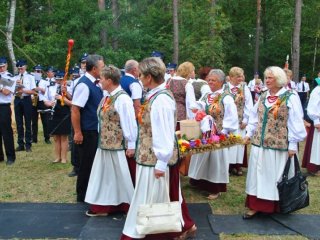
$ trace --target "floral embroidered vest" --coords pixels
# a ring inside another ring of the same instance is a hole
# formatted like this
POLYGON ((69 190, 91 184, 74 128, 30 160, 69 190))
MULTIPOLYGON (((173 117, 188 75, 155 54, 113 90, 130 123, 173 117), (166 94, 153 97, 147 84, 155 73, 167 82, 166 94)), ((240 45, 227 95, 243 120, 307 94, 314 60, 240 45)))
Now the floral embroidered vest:
POLYGON ((119 96, 123 94, 128 94, 122 90, 118 92, 113 96, 104 98, 101 102, 98 109, 99 129, 99 137, 98 144, 99 148, 106 150, 125 150, 125 141, 120 123, 120 117, 114 106, 115 101, 119 96))
POLYGON ((245 89, 244 90, 245 84, 241 83, 237 93, 233 94, 230 88, 228 83, 227 85, 226 83, 225 87, 225 91, 231 96, 232 96, 235 102, 236 108, 237 106, 237 110, 239 122, 240 125, 242 123, 244 114, 245 98, 245 93, 244 95, 245 89))
POLYGON ((218 132, 222 131, 223 127, 224 112, 224 108, 223 101, 224 97, 228 95, 226 92, 224 92, 222 93, 217 95, 212 98, 211 99, 210 94, 206 94, 203 99, 206 100, 206 113, 212 116, 215 122, 218 132))
POLYGON ((284 151, 288 151, 288 132, 287 128, 288 114, 288 110, 287 103, 288 99, 292 93, 292 91, 287 91, 280 95, 276 103, 274 103, 271 107, 267 108, 265 104, 267 92, 265 92, 261 95, 259 104, 258 109, 258 125, 253 136, 252 141, 253 145, 267 149, 271 149, 284 151))
POLYGON ((202 86, 206 85, 208 84, 204 81, 194 81, 192 84, 192 85, 194 89, 195 97, 197 101, 199 100, 202 94, 201 95, 201 90, 202 86))
MULTIPOLYGON (((161 90, 149 99, 149 101, 145 102, 142 108, 143 113, 142 114, 142 123, 139 124, 139 130, 137 142, 136 147, 137 145, 136 156, 136 161, 138 164, 152 167, 156 165, 157 159, 153 151, 152 146, 152 141, 153 135, 152 137, 151 119, 150 114, 153 101, 161 94, 165 94, 169 96, 174 99, 171 92, 165 89, 166 90, 161 90)), ((176 164, 179 158, 179 156, 176 137, 175 139, 173 154, 171 158, 168 163, 169 166, 172 166, 176 164)), ((176 115, 175 118, 176 120, 176 115)))
POLYGON ((173 78, 171 79, 170 79, 168 84, 168 88, 173 94, 173 96, 176 102, 176 106, 177 118, 178 121, 187 119, 186 118, 186 103, 185 105, 186 98, 186 94, 185 87, 187 83, 187 79, 177 80, 173 78))

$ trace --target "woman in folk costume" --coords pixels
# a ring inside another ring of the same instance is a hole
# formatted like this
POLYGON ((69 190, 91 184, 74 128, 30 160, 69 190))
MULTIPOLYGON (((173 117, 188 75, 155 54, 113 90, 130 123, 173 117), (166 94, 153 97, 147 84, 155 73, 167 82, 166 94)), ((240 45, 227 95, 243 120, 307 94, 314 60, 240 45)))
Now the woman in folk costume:
POLYGON ((135 143, 137 136, 137 126, 135 118, 135 114, 132 100, 120 86, 120 79, 121 73, 119 69, 111 65, 102 69, 101 73, 100 82, 102 89, 107 91, 110 95, 103 98, 99 106, 97 111, 99 122, 99 139, 98 146, 92 168, 86 194, 85 201, 90 204, 90 208, 86 213, 87 216, 105 216, 113 212, 127 212, 133 195, 134 189, 126 157, 133 157, 135 150, 135 143))
POLYGON ((55 78, 55 82, 47 86, 46 92, 44 96, 44 103, 46 107, 51 107, 53 111, 51 116, 48 121, 48 128, 49 134, 53 136, 54 141, 54 145, 55 159, 52 163, 67 163, 68 141, 68 136, 71 131, 71 118, 70 111, 71 101, 66 98, 63 99, 64 105, 61 104, 61 101, 63 93, 68 91, 67 87, 62 85, 62 81, 64 77, 64 72, 58 71, 55 78))
MULTIPOLYGON (((225 90, 234 98, 235 103, 237 107, 238 121, 239 119, 238 125, 239 125, 238 129, 236 133, 244 138, 246 134, 246 127, 248 123, 249 119, 250 112, 253 107, 252 97, 249 89, 244 82, 244 72, 242 68, 236 67, 232 67, 229 72, 229 76, 230 80, 225 86, 225 90)), ((230 147, 230 155, 229 160, 230 166, 229 171, 235 175, 239 176, 243 175, 241 167, 243 163, 244 156, 245 150, 245 146, 241 145, 230 147)))
POLYGON ((192 107, 196 101, 200 100, 201 97, 210 92, 211 92, 210 88, 206 80, 206 78, 211 69, 210 67, 203 67, 199 69, 199 78, 197 79, 190 79, 186 85, 186 107, 187 119, 194 119, 195 115, 192 111, 192 107))
POLYGON ((139 239, 147 237, 138 233, 136 229, 138 207, 143 204, 151 204, 151 198, 156 198, 157 202, 165 202, 167 191, 163 185, 157 191, 153 191, 154 187, 159 187, 159 182, 165 182, 169 189, 170 201, 179 201, 181 204, 182 215, 184 224, 183 227, 183 232, 177 233, 169 233, 152 235, 148 235, 147 238, 153 237, 153 239, 186 239, 187 237, 194 236, 196 231, 196 226, 190 217, 184 200, 181 193, 178 167, 176 163, 178 159, 178 154, 175 145, 176 105, 171 92, 167 90, 164 82, 165 66, 160 58, 153 57, 144 59, 139 65, 140 79, 144 86, 150 90, 145 97, 145 101, 138 116, 139 128, 138 141, 136 155, 137 166, 135 190, 126 220, 121 239, 139 239))
MULTIPOLYGON (((285 72, 281 68, 273 66, 266 69, 264 73, 266 86, 269 89, 263 93, 251 112, 247 129, 247 135, 244 142, 248 143, 251 137, 251 143, 252 143, 246 182, 246 194, 247 192, 246 205, 249 209, 243 216, 244 219, 249 219, 255 216, 258 212, 273 213, 279 211, 279 196, 277 186, 277 182, 281 179, 287 159, 297 153, 298 143, 306 137, 306 132, 303 121, 303 113, 299 97, 295 91, 286 89, 287 80, 285 72)), ((289 177, 294 175, 294 165, 292 162, 289 177)))
MULTIPOLYGON (((229 181, 229 161, 228 163, 229 155, 229 148, 226 148, 199 154, 194 154, 191 158, 188 175, 190 178, 190 184, 210 193, 208 199, 212 200, 218 198, 221 192, 226 192, 227 188, 226 186, 229 181)), ((234 133, 238 127, 238 118, 236 106, 233 97, 225 92, 223 89, 225 75, 223 71, 219 69, 212 69, 206 78, 212 92, 205 95, 198 102, 198 107, 213 117, 218 132, 224 134, 234 133)))
MULTIPOLYGON (((305 146, 304 154, 302 163, 302 167, 307 168, 308 172, 313 175, 320 176, 320 147, 319 149, 320 143, 320 87, 318 84, 311 93, 309 101, 307 108, 307 113, 309 117, 313 122, 310 127, 307 138, 305 146)), ((320 78, 319 81, 320 83, 320 78)))
MULTIPOLYGON (((170 78, 167 83, 167 87, 173 94, 176 103, 177 111, 177 121, 184 120, 185 120, 187 116, 186 107, 186 85, 190 78, 194 78, 195 73, 195 69, 193 64, 190 62, 185 62, 181 64, 178 67, 176 75, 170 78)), ((177 125, 177 130, 180 130, 179 123, 177 125)))

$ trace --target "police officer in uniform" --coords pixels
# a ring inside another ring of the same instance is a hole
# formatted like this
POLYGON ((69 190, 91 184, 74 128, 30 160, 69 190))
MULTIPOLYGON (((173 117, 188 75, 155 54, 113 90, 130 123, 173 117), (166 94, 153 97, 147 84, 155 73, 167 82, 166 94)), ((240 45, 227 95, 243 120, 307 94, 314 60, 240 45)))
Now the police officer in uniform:
MULTIPOLYGON (((44 96, 46 89, 49 84, 49 82, 47 79, 43 79, 42 76, 43 67, 39 64, 33 67, 36 85, 35 91, 38 93, 32 96, 32 142, 37 144, 38 124, 39 114, 38 110, 44 110, 47 108, 44 104, 44 96)), ((48 131, 48 124, 47 113, 40 113, 41 120, 43 127, 43 132, 45 143, 50 144, 50 137, 48 131)))
POLYGON ((36 88, 35 77, 26 71, 27 67, 27 61, 23 59, 19 59, 16 64, 17 69, 18 67, 19 74, 15 77, 16 83, 16 87, 14 103, 14 107, 18 136, 18 146, 15 151, 22 151, 26 150, 26 152, 31 152, 32 141, 31 132, 32 105, 31 95, 37 93, 33 90, 36 88))
POLYGON ((4 155, 2 145, 2 139, 3 139, 4 146, 7 159, 6 165, 12 165, 15 161, 16 157, 14 147, 14 141, 13 132, 11 124, 12 124, 11 115, 11 108, 10 106, 12 99, 13 94, 15 90, 15 82, 12 75, 7 71, 7 59, 4 57, 0 57, 0 74, 1 78, 5 78, 12 81, 12 86, 5 86, 2 84, 0 84, 0 148, 1 146, 0 153, 0 160, 4 161, 4 155))

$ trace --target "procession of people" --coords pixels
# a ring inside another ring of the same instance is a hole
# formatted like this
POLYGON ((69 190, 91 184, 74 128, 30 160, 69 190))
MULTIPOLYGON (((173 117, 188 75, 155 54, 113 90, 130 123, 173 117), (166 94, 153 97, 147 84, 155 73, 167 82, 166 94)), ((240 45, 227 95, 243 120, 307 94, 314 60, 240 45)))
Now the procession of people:
MULTIPOLYGON (((39 111, 43 126, 44 142, 49 145, 51 136, 53 140, 55 164, 68 163, 67 151, 70 145, 73 170, 68 176, 77 176, 76 186, 77 202, 89 202, 89 209, 85 212, 88 217, 106 216, 115 212, 123 212, 127 215, 121 239, 140 239, 144 238, 165 239, 185 239, 196 236, 197 225, 191 218, 182 192, 178 166, 187 158, 181 158, 176 133, 181 128, 180 121, 187 119, 194 120, 200 111, 210 117, 215 133, 227 136, 238 135, 243 138, 243 144, 195 154, 191 156, 188 174, 191 186, 208 193, 207 198, 213 201, 226 192, 230 174, 243 176, 243 168, 247 167, 246 184, 244 191, 247 195, 245 205, 247 209, 243 216, 244 220, 251 219, 261 212, 266 213, 279 212, 279 196, 276 183, 280 180, 287 161, 300 151, 298 144, 307 138, 302 166, 312 175, 320 176, 320 149, 316 147, 320 140, 320 86, 316 86, 309 95, 310 88, 304 74, 298 84, 292 80, 292 71, 274 66, 265 69, 263 80, 257 71, 253 80, 246 84, 244 70, 236 65, 225 74, 223 70, 205 66, 200 69, 197 79, 195 66, 190 62, 185 62, 179 65, 172 63, 164 64, 161 53, 154 51, 152 55, 139 62, 131 58, 125 63, 123 75, 117 66, 108 65, 102 56, 94 54, 85 54, 80 59, 81 67, 71 70, 67 85, 64 81, 65 72, 57 71, 51 66, 46 69, 39 65, 35 65, 33 74, 27 73, 27 60, 21 59, 17 60, 18 76, 13 76, 7 72, 7 59, 0 56, 0 76, 12 82, 11 86, 0 83, 0 140, 1 144, 0 161, 7 157, 6 165, 11 166, 16 160, 15 151, 31 152, 33 145, 37 142, 39 111), (139 206, 151 203, 162 203, 178 201, 181 209, 181 231, 173 233, 144 234, 137 231, 139 206), (11 125, 11 104, 13 97, 17 134, 17 148, 14 150, 14 135, 11 125), (246 149, 251 142, 251 147, 248 159, 246 149), (311 126, 306 125, 306 116, 311 120, 311 126), (46 70, 47 79, 43 77, 46 70), (5 156, 2 145, 5 147, 5 156)), ((294 174, 294 167, 291 167, 289 177, 294 174)))

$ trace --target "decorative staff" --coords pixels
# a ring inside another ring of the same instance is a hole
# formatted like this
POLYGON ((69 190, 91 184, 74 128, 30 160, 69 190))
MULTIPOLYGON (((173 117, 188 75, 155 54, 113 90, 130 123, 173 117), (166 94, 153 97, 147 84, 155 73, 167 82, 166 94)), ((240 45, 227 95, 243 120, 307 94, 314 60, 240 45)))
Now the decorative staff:
POLYGON ((289 69, 289 55, 286 56, 286 61, 284 67, 284 69, 289 69))
MULTIPOLYGON (((69 39, 68 42, 68 50, 65 69, 65 74, 63 79, 62 84, 63 89, 65 89, 67 83, 67 79, 68 75, 70 61, 71 55, 71 51, 74 44, 74 40, 73 39, 69 39)), ((64 106, 64 99, 66 96, 66 91, 62 91, 61 106, 64 106)))

